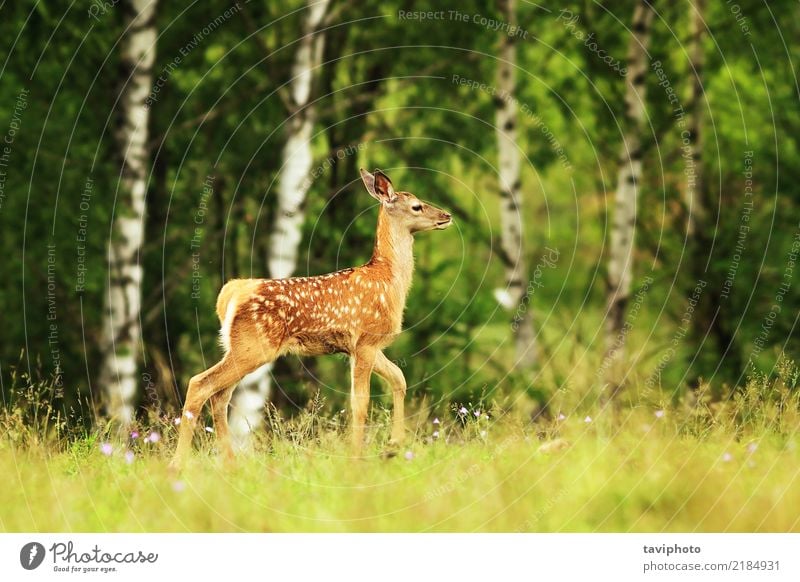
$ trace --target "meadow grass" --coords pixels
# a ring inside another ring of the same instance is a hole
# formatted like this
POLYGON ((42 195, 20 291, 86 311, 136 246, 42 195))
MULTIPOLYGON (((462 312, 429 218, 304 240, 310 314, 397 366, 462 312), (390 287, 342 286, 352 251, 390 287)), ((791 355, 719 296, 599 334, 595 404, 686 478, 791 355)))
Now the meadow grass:
POLYGON ((165 467, 174 447, 176 429, 168 419, 153 419, 134 434, 113 438, 102 428, 80 436, 53 435, 53 430, 35 433, 23 410, 10 411, 0 425, 0 469, 7 483, 0 490, 0 527, 3 531, 104 532, 475 532, 625 532, 629 531, 772 532, 800 531, 800 409, 796 387, 778 379, 758 378, 724 401, 702 392, 668 407, 640 402, 572 412, 565 409, 537 420, 497 408, 488 413, 473 405, 464 415, 455 407, 435 423, 427 415, 397 454, 388 459, 382 446, 388 431, 388 413, 378 410, 373 414, 367 458, 355 460, 348 453, 344 415, 323 413, 319 407, 288 420, 271 415, 272 433, 259 438, 252 451, 240 455, 234 467, 226 467, 213 453, 213 434, 200 431, 194 456, 181 476, 171 476, 165 467))

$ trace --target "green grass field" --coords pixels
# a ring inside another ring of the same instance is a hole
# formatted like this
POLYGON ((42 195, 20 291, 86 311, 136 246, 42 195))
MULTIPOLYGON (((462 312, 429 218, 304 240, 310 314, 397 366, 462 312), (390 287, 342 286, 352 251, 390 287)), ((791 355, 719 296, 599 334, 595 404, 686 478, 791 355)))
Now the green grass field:
POLYGON ((765 379, 726 401, 681 402, 667 409, 643 404, 572 413, 533 423, 512 412, 461 416, 454 408, 435 425, 428 416, 411 431, 408 444, 391 458, 381 454, 388 418, 375 406, 368 458, 357 460, 348 457, 344 416, 307 412, 292 420, 272 420, 275 430, 228 469, 215 456, 210 432, 198 436, 195 455, 180 478, 172 477, 165 468, 174 445, 175 427, 163 422, 140 428, 138 438, 110 439, 97 432, 84 437, 42 437, 17 413, 5 417, 0 452, 0 469, 7 482, 0 490, 0 528, 4 531, 181 532, 185 531, 346 532, 357 531, 446 532, 741 531, 800 532, 800 419, 797 389, 765 379), (159 434, 158 443, 147 440, 152 430, 159 434))

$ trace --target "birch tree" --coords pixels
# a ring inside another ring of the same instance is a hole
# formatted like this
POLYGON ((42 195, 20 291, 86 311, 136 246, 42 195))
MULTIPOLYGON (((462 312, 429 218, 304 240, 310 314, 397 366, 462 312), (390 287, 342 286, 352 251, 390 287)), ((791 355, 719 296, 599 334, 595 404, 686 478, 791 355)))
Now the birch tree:
MULTIPOLYGON (((303 208, 309 187, 313 158, 311 140, 316 111, 311 103, 315 81, 318 76, 324 46, 325 34, 320 30, 329 7, 329 0, 308 0, 302 36, 298 44, 291 72, 289 108, 286 126, 286 141, 282 151, 282 165, 277 192, 277 205, 269 241, 268 268, 270 278, 284 278, 292 276, 296 270, 304 220, 303 208)), ((269 396, 272 364, 266 364, 244 378, 234 394, 230 420, 231 432, 240 447, 246 445, 252 432, 262 426, 265 405, 269 396)))
POLYGON ((618 170, 608 269, 608 295, 606 329, 607 350, 606 358, 610 361, 619 359, 624 352, 625 337, 623 329, 626 308, 631 296, 635 228, 639 190, 642 175, 643 139, 646 119, 645 100, 646 94, 645 79, 648 68, 648 49, 654 13, 647 0, 640 0, 635 7, 627 56, 627 67, 624 116, 625 126, 618 170))
POLYGON ((137 359, 141 338, 140 322, 142 270, 140 255, 144 237, 147 178, 149 112, 145 102, 151 88, 152 70, 155 59, 157 32, 155 22, 157 0, 124 0, 120 6, 124 12, 125 26, 120 44, 122 69, 117 126, 114 132, 114 140, 121 163, 120 175, 108 252, 108 276, 102 335, 103 355, 98 379, 103 393, 106 411, 112 420, 125 424, 133 419, 136 384, 137 359))
MULTIPOLYGON (((501 244, 505 267, 505 288, 495 289, 495 297, 503 307, 514 313, 512 327, 515 341, 516 365, 522 368, 529 368, 535 364, 537 355, 532 313, 526 297, 526 271, 524 254, 521 209, 521 181, 520 176, 521 158, 517 142, 517 102, 515 90, 516 39, 514 35, 503 34, 497 68, 497 87, 500 95, 495 101, 495 121, 498 152, 500 191, 501 244)), ((510 28, 516 27, 515 0, 499 0, 497 6, 510 28)))

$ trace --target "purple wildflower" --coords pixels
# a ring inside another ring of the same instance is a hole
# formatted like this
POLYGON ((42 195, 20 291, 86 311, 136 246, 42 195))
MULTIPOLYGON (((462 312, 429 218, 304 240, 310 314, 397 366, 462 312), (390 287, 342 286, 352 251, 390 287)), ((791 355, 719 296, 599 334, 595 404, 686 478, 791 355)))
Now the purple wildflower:
POLYGON ((132 432, 131 430, 130 437, 133 439, 138 439, 140 435, 138 431, 134 430, 132 432))
POLYGON ((101 445, 100 448, 101 453, 107 456, 108 456, 112 455, 113 451, 113 447, 110 443, 106 442, 101 445))
POLYGON ((404 456, 406 460, 411 460, 415 457, 414 456, 413 452, 409 450, 410 451, 406 451, 404 456))
POLYGON ((127 464, 132 464, 134 460, 135 456, 134 452, 129 450, 125 452, 125 460, 127 464))
POLYGON ((157 432, 153 431, 146 437, 147 442, 155 443, 159 442, 160 438, 160 436, 157 432))

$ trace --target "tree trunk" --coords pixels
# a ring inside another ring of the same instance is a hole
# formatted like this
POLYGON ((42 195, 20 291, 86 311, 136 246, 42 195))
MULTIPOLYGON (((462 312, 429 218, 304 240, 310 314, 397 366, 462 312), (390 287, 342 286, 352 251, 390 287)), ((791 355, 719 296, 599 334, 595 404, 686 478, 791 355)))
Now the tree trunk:
POLYGON ((633 17, 632 34, 628 49, 624 118, 626 123, 620 156, 615 199, 614 221, 612 226, 608 272, 608 301, 606 327, 606 370, 612 372, 612 363, 623 357, 625 344, 624 319, 631 292, 635 227, 639 188, 642 174, 642 138, 646 122, 645 100, 646 94, 645 79, 648 68, 647 48, 650 40, 651 25, 654 14, 647 1, 642 0, 636 5, 633 17))
MULTIPOLYGON (((704 32, 704 19, 705 0, 695 0, 694 7, 690 11, 689 20, 690 38, 688 43, 690 84, 687 92, 688 106, 687 130, 689 135, 688 153, 683 160, 691 160, 692 168, 683 191, 683 201, 687 219, 686 231, 687 245, 690 253, 688 258, 690 271, 692 278, 688 285, 687 296, 691 296, 692 290, 699 280, 709 278, 708 265, 711 246, 707 231, 707 204, 702 157, 703 136, 703 68, 705 59, 702 44, 702 39, 704 32)), ((699 347, 704 341, 708 332, 714 325, 714 305, 709 301, 713 286, 699 298, 692 324, 692 338, 695 345, 699 347)), ((694 382, 696 378, 690 378, 690 382, 694 382)))
MULTIPOLYGON (((290 87, 291 108, 286 128, 286 142, 282 152, 282 165, 277 194, 277 203, 270 241, 268 263, 269 276, 273 278, 289 278, 296 270, 304 220, 303 208, 310 181, 313 159, 311 140, 314 123, 314 107, 310 105, 324 47, 324 33, 318 31, 328 9, 329 1, 308 0, 306 20, 304 24, 303 37, 299 42, 292 69, 290 87)), ((251 433, 262 426, 264 421, 264 407, 269 395, 272 364, 267 364, 248 375, 243 379, 234 395, 231 413, 231 431, 239 447, 247 445, 251 433)))
MULTIPOLYGON (((709 281, 715 274, 709 268, 715 226, 711 218, 713 203, 710 199, 702 153, 704 149, 704 110, 705 104, 703 82, 705 59, 703 42, 706 32, 705 18, 706 14, 706 0, 695 0, 689 17, 690 38, 688 47, 691 83, 688 95, 688 110, 689 156, 692 164, 692 180, 688 180, 684 192, 684 203, 687 214, 687 245, 690 249, 689 259, 692 279, 687 289, 687 296, 691 296, 695 287, 701 280, 706 282, 705 290, 698 300, 692 322, 692 337, 698 350, 709 334, 716 340, 720 361, 727 359, 728 369, 732 368, 737 376, 743 371, 741 354, 734 342, 735 332, 729 327, 725 306, 728 302, 720 294, 721 282, 709 281)), ((698 374, 692 373, 688 376, 690 384, 698 384, 698 374)))
POLYGON ((705 0, 694 0, 694 6, 690 15, 690 28, 689 55, 691 83, 689 93, 689 115, 688 119, 689 145, 689 153, 693 166, 693 180, 689 180, 684 191, 684 201, 687 213, 687 238, 691 241, 704 236, 704 232, 700 226, 705 224, 707 215, 704 174, 701 154, 703 143, 702 122, 703 92, 703 69, 706 62, 702 44, 705 28, 704 20, 705 0))
MULTIPOLYGON (((167 297, 172 281, 164 268, 150 268, 146 264, 143 280, 142 304, 145 309, 141 317, 142 333, 147 339, 143 360, 147 365, 140 367, 146 406, 163 410, 166 405, 180 406, 180 398, 171 364, 167 317, 167 297)), ((149 246, 163 248, 170 189, 168 182, 170 162, 167 148, 161 147, 151 160, 151 168, 144 236, 149 246)), ((154 120, 150 123, 152 131, 157 131, 154 120)), ((165 87, 160 94, 160 99, 164 99, 165 87)))
MULTIPOLYGON (((497 68, 497 86, 500 93, 495 101, 496 109, 495 122, 498 147, 500 190, 501 244, 505 258, 505 288, 495 289, 495 296, 500 304, 513 313, 512 330, 514 335, 517 366, 523 369, 530 368, 536 363, 537 353, 531 308, 526 295, 527 278, 523 248, 521 205, 521 183, 520 176, 521 158, 517 142, 517 103, 515 91, 516 36, 503 34, 497 68)), ((499 0, 498 5, 505 21, 512 27, 516 26, 515 0, 499 0)))
POLYGON ((144 102, 150 91, 157 36, 155 21, 156 0, 124 0, 121 6, 124 11, 125 25, 121 46, 122 85, 119 97, 119 117, 114 136, 121 163, 120 180, 108 250, 108 264, 109 272, 103 323, 103 358, 98 378, 103 395, 106 412, 114 421, 127 425, 133 418, 136 389, 137 354, 140 349, 140 323, 142 268, 140 261, 140 252, 143 243, 147 177, 149 110, 144 102))

